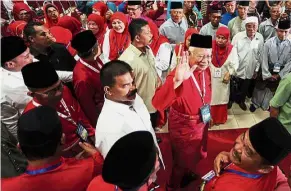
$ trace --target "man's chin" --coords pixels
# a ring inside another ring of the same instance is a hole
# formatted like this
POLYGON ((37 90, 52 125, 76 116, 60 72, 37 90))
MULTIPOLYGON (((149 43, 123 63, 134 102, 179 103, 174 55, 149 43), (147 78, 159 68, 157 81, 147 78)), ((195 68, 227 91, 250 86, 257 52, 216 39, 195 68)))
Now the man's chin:
POLYGON ((231 162, 236 165, 240 165, 240 162, 235 158, 234 154, 233 149, 231 149, 229 155, 230 159, 230 163, 231 162))

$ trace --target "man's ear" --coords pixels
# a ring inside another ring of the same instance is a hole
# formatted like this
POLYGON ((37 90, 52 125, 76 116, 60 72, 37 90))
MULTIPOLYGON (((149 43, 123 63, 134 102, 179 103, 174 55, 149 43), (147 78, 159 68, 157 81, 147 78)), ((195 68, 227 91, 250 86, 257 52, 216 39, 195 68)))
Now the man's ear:
POLYGON ((30 42, 34 42, 34 40, 32 36, 29 36, 28 39, 30 42))
POLYGON ((112 94, 110 91, 110 87, 109 86, 105 86, 104 89, 105 94, 109 95, 113 95, 112 94))
POLYGON ((4 67, 8 69, 12 69, 15 68, 15 63, 12 61, 8 61, 4 63, 4 67))
POLYGON ((29 91, 28 93, 27 91, 27 95, 31 97, 34 97, 34 93, 29 91))
POLYGON ((263 165, 258 171, 259 173, 266 174, 270 173, 274 168, 274 166, 267 165, 263 165))
POLYGON ((135 39, 137 42, 140 42, 140 38, 138 34, 137 36, 136 34, 135 39))

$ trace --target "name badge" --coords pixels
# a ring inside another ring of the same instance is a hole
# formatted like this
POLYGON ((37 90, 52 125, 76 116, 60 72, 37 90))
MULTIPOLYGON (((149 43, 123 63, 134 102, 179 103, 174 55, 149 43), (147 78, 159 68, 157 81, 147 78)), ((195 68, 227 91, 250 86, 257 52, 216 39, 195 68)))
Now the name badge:
POLYGON ((279 73, 281 68, 281 64, 279 63, 275 63, 274 65, 273 72, 278 73, 279 73))
POLYGON ((200 108, 201 117, 204 124, 208 123, 211 119, 210 106, 209 104, 206 104, 200 108))
POLYGON ((221 68, 215 68, 214 71, 214 78, 221 78, 222 74, 221 68))

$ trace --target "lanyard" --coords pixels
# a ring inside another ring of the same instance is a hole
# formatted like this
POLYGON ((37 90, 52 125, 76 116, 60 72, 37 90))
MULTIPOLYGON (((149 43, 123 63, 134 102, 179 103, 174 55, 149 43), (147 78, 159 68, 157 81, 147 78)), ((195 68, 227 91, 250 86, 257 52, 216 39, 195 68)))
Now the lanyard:
MULTIPOLYGON (((60 117, 70 122, 74 125, 77 126, 77 123, 73 120, 70 112, 64 100, 63 99, 62 97, 61 102, 61 103, 64 108, 68 114, 68 116, 64 114, 57 111, 59 117, 60 117)), ((37 107, 42 106, 38 103, 36 103, 33 99, 32 101, 33 105, 37 107)))
POLYGON ((30 175, 35 175, 42 174, 55 169, 59 167, 62 163, 63 162, 60 162, 54 165, 50 166, 49 167, 36 170, 26 170, 26 173, 30 175))
POLYGON ((203 95, 200 88, 194 75, 193 74, 192 72, 191 76, 198 91, 203 103, 203 106, 205 104, 204 99, 204 98, 206 94, 205 84, 205 80, 204 71, 202 72, 203 78, 203 83, 202 81, 203 85, 203 95))
POLYGON ((254 174, 250 174, 238 171, 231 169, 224 169, 225 172, 228 172, 236 174, 247 178, 253 179, 257 179, 262 177, 264 175, 260 174, 256 174, 258 175, 254 174))
MULTIPOLYGON (((97 73, 100 73, 99 70, 90 65, 84 61, 80 58, 80 62, 88 68, 97 73)), ((99 66, 99 65, 98 64, 98 66, 99 66)))

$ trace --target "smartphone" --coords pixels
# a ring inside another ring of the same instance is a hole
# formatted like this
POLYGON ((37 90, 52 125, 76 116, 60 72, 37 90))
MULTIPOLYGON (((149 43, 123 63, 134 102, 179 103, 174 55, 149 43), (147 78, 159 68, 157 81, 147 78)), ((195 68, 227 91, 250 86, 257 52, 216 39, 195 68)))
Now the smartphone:
POLYGON ((88 140, 88 132, 81 123, 78 123, 77 126, 76 132, 79 137, 80 138, 82 142, 87 142, 88 140))

